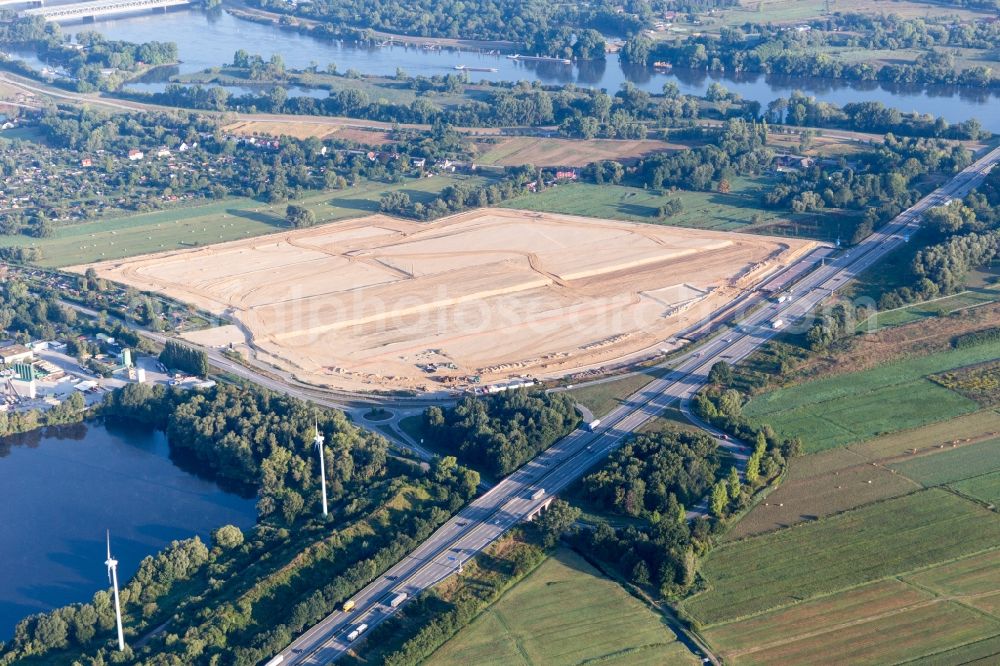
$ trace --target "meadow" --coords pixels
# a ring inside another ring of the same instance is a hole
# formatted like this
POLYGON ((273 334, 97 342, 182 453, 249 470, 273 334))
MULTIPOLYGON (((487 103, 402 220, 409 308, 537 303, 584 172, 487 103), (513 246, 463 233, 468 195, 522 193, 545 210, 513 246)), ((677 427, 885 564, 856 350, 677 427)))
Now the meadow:
POLYGON ((602 575, 577 554, 566 549, 560 549, 424 662, 425 666, 443 666, 453 664, 473 664, 487 666, 544 664, 554 666, 600 662, 612 666, 699 663, 697 659, 678 641, 662 619, 614 582, 602 575))
POLYGON ((929 375, 995 359, 1000 355, 1000 343, 995 342, 963 349, 951 350, 891 363, 868 370, 811 381, 756 396, 744 408, 744 415, 757 422, 770 424, 784 437, 801 437, 808 453, 867 440, 876 436, 919 426, 976 411, 979 407, 974 401, 942 387, 928 379, 929 375))
POLYGON ((700 624, 709 625, 730 621, 981 551, 1000 543, 1000 516, 974 503, 938 488, 883 501, 817 521, 718 546, 703 562, 702 571, 709 585, 707 590, 683 602, 682 607, 700 624))
POLYGON ((968 288, 961 292, 944 297, 876 313, 871 318, 858 323, 858 330, 876 330, 881 328, 906 324, 934 317, 944 316, 957 311, 1000 300, 1000 282, 968 288))
POLYGON ((627 140, 593 139, 586 140, 555 138, 523 137, 504 137, 478 143, 480 154, 476 159, 476 164, 506 166, 518 166, 529 164, 536 166, 583 167, 598 160, 623 160, 636 159, 651 153, 685 148, 685 146, 657 140, 627 140))
POLYGON ((876 582, 735 622, 717 625, 703 632, 712 645, 725 654, 746 651, 799 635, 812 633, 865 616, 871 616, 902 609, 930 598, 930 594, 899 581, 890 579, 876 582))
POLYGON ((771 234, 796 235, 797 230, 804 236, 833 240, 819 232, 824 225, 817 225, 816 219, 825 216, 810 214, 779 214, 759 209, 759 190, 773 185, 773 181, 766 178, 755 179, 733 178, 730 193, 683 191, 660 193, 635 187, 605 184, 601 185, 578 183, 559 185, 536 194, 523 195, 502 205, 509 207, 530 210, 626 220, 721 231, 760 231, 771 234), (658 217, 659 208, 672 198, 680 199, 683 209, 678 213, 663 220, 658 217))
MULTIPOLYGON (((49 267, 59 267, 195 247, 275 233, 289 228, 284 218, 286 204, 268 204, 247 198, 230 198, 200 205, 93 221, 58 228, 52 238, 38 239, 21 236, 0 236, 0 246, 38 247, 43 254, 38 264, 49 267)), ((450 176, 409 180, 396 184, 365 182, 349 189, 313 194, 293 202, 313 211, 320 223, 362 216, 378 212, 379 199, 387 192, 397 190, 405 191, 413 201, 429 201, 447 186, 469 178, 450 176)), ((484 180, 474 176, 475 183, 484 180)))
POLYGON ((653 380, 653 374, 638 373, 625 376, 600 383, 572 389, 567 392, 573 397, 575 401, 587 407, 598 418, 602 418, 614 409, 623 403, 625 399, 653 380))
MULTIPOLYGON (((722 25, 739 25, 749 21, 760 23, 773 22, 777 23, 798 22, 821 18, 830 10, 829 0, 741 0, 737 8, 721 11, 722 25)), ((953 16, 968 20, 983 16, 981 12, 942 4, 909 0, 897 0, 891 3, 891 9, 880 7, 864 0, 836 0, 835 11, 845 13, 890 13, 909 18, 932 16, 953 16)))
POLYGON ((1000 504, 1000 472, 995 472, 959 481, 951 484, 953 489, 965 495, 995 507, 1000 504))
MULTIPOLYGON (((1000 430, 1000 414, 992 410, 983 410, 975 413, 843 447, 838 447, 792 459, 782 483, 727 531, 723 539, 736 540, 856 508, 876 501, 910 493, 921 488, 921 484, 893 470, 898 465, 917 461, 932 468, 948 464, 945 455, 965 449, 951 449, 950 442, 968 440, 976 443, 967 446, 974 447, 980 442, 994 438, 1000 430)), ((950 484, 955 490, 986 503, 998 502, 1000 472, 950 484)))
POLYGON ((943 648, 966 645, 971 642, 996 635, 1000 630, 1000 622, 955 602, 942 601, 856 622, 831 630, 785 642, 770 648, 741 656, 733 661, 742 665, 792 664, 837 666, 841 664, 868 665, 896 664, 936 653, 943 648))
POLYGON ((979 476, 1000 470, 1000 438, 945 451, 938 454, 918 457, 891 465, 893 470, 928 487, 946 484, 979 476))

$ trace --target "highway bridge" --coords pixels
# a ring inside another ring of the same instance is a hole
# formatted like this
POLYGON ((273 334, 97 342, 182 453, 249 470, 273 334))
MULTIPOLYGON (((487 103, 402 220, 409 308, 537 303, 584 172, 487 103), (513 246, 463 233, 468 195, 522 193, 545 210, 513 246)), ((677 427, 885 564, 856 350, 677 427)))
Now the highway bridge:
MULTIPOLYGON (((187 5, 191 4, 191 0, 98 0, 94 2, 84 2, 51 6, 47 7, 43 6, 22 11, 22 16, 41 16, 48 21, 91 19, 101 16, 125 13, 131 13, 146 10, 165 10, 170 7, 187 5)), ((0 0, 0 3, 14 4, 9 0, 0 0)))
MULTIPOLYGON (((353 597, 355 605, 351 612, 336 611, 298 637, 268 663, 273 665, 316 666, 333 662, 353 646, 349 633, 363 622, 369 631, 399 610, 387 602, 403 591, 411 598, 459 571, 460 567, 511 528, 536 512, 540 506, 599 462, 639 428, 676 401, 686 410, 688 401, 705 382, 711 366, 722 359, 734 364, 746 357, 785 328, 773 322, 798 322, 838 289, 904 243, 920 225, 924 211, 964 195, 977 185, 1000 159, 1000 148, 996 148, 853 248, 833 257, 787 286, 793 296, 780 303, 767 302, 741 319, 734 328, 721 332, 675 361, 669 372, 642 388, 609 414, 595 432, 574 431, 462 509, 414 551, 353 597)), ((363 641, 364 634, 354 640, 363 641)))

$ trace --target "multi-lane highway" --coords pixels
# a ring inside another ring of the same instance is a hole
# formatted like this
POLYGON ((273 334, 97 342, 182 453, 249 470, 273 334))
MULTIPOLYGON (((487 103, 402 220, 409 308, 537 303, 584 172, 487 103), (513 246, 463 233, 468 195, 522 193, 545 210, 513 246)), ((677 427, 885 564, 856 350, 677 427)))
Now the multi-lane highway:
POLYGON ((305 633, 273 659, 272 663, 303 665, 327 664, 343 654, 352 644, 347 635, 363 623, 369 631, 397 610, 387 603, 401 591, 413 596, 456 572, 459 567, 510 528, 536 511, 547 499, 570 484, 616 447, 628 436, 675 401, 685 404, 704 382, 712 365, 721 360, 737 363, 793 322, 798 321, 844 284, 908 240, 919 225, 924 210, 962 196, 979 183, 1000 158, 998 147, 856 246, 807 273, 788 287, 790 297, 782 303, 767 303, 747 315, 732 328, 719 333, 697 349, 681 357, 664 376, 655 379, 608 415, 594 433, 577 429, 468 505, 409 555, 354 597, 355 607, 350 613, 335 612, 305 633))

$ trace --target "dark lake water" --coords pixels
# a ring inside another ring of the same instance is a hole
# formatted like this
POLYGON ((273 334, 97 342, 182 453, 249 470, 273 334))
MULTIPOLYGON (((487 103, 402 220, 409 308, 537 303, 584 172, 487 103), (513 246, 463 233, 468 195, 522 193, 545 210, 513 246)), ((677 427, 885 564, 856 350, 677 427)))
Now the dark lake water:
MULTIPOLYGON (((590 61, 567 65, 549 62, 514 61, 502 56, 462 51, 428 50, 417 47, 392 46, 381 48, 309 37, 290 30, 238 19, 222 11, 205 12, 191 9, 159 14, 144 14, 64 26, 64 33, 95 30, 111 38, 139 42, 156 40, 177 42, 182 63, 178 71, 184 74, 229 62, 239 48, 267 57, 280 53, 288 67, 299 69, 316 63, 321 69, 334 62, 342 73, 352 68, 364 74, 393 75, 399 67, 411 75, 432 75, 453 72, 456 65, 497 68, 497 72, 470 72, 471 80, 536 80, 550 84, 572 84, 616 91, 626 79, 647 90, 659 92, 666 81, 674 81, 685 94, 702 94, 712 82, 718 81, 734 92, 763 104, 797 90, 838 105, 849 102, 871 100, 908 111, 926 112, 956 122, 975 117, 994 132, 1000 132, 1000 92, 948 87, 908 87, 812 78, 766 76, 762 74, 729 75, 677 69, 665 74, 644 67, 624 66, 613 53, 604 61, 590 61)), ((163 84, 153 82, 135 89, 159 90, 163 84)))
POLYGON ((144 556, 157 552, 172 541, 200 534, 204 540, 214 528, 229 523, 248 529, 255 523, 255 500, 222 490, 218 485, 186 472, 171 461, 165 436, 161 431, 119 423, 90 422, 0 439, 0 574, 0 640, 12 637, 15 624, 24 616, 74 602, 88 602, 96 590, 108 587, 105 565, 105 530, 110 528, 113 554, 119 561, 119 581, 129 580, 144 556))

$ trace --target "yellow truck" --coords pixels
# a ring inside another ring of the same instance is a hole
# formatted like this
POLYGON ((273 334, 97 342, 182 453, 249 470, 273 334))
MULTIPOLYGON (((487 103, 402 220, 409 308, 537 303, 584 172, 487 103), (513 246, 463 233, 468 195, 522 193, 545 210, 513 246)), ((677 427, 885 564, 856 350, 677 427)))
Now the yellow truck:
POLYGON ((356 604, 354 600, 348 600, 343 603, 342 608, 343 612, 349 612, 354 609, 356 604))

